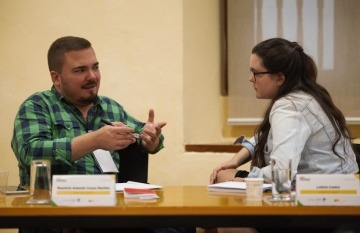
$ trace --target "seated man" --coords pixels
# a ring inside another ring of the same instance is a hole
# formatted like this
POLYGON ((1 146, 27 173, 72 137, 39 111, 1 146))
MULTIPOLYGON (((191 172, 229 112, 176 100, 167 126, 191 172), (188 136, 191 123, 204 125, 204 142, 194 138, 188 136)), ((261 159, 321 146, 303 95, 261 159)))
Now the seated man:
POLYGON ((101 172, 93 156, 92 152, 97 149, 109 150, 117 167, 121 166, 117 150, 125 148, 132 143, 136 143, 149 153, 157 153, 163 146, 163 136, 160 129, 167 124, 164 122, 154 123, 154 110, 149 110, 149 117, 146 124, 135 119, 125 111, 120 104, 109 98, 98 95, 101 78, 98 61, 90 42, 82 38, 72 37, 64 37, 55 41, 51 46, 48 53, 48 63, 53 85, 51 90, 36 93, 23 102, 15 119, 14 133, 11 145, 19 163, 20 179, 20 185, 29 185, 29 169, 32 159, 46 159, 51 161, 54 174, 97 174, 101 172), (141 137, 136 139, 133 135, 134 132, 141 133, 141 137), (112 126, 105 124, 104 120, 112 122, 112 126))
MULTIPOLYGON (((164 136, 160 133, 166 122, 154 122, 154 111, 150 109, 148 118, 146 123, 137 120, 127 113, 120 104, 109 98, 98 95, 101 77, 98 62, 94 51, 89 41, 82 38, 69 36, 57 39, 51 46, 48 52, 48 65, 53 85, 51 90, 35 93, 23 102, 16 117, 11 145, 18 161, 20 181, 20 186, 28 186, 30 182, 30 164, 33 159, 43 159, 50 160, 52 165, 52 174, 98 174, 102 172, 92 152, 98 149, 109 151, 117 168, 121 166, 118 150, 124 149, 135 142, 144 151, 148 153, 156 153, 163 148, 164 136)), ((62 229, 45 229, 22 229, 21 232, 62 232, 62 229)))

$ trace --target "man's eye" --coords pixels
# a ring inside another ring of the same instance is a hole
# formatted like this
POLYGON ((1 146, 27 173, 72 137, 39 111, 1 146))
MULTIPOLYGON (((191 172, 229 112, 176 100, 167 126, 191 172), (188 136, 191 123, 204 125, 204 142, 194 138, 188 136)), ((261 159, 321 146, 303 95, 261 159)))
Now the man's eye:
POLYGON ((73 71, 76 73, 81 73, 85 71, 85 69, 77 69, 73 71))
POLYGON ((94 65, 93 70, 98 70, 99 68, 99 66, 95 66, 94 65))

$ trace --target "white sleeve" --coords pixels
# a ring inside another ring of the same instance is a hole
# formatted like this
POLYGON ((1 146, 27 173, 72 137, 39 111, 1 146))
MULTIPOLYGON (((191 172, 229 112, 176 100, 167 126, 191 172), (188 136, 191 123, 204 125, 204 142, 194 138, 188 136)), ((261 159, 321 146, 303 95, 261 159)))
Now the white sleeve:
POLYGON ((270 155, 270 158, 276 158, 281 160, 281 158, 292 158, 292 178, 296 175, 299 162, 306 143, 311 134, 311 129, 303 115, 301 111, 298 111, 296 107, 293 102, 287 99, 281 99, 275 103, 271 111, 270 116, 270 123, 272 128, 273 136, 273 149, 270 155))
MULTIPOLYGON (((269 118, 272 133, 273 145, 272 150, 270 154, 270 158, 276 158, 281 160, 281 158, 292 158, 292 178, 296 175, 299 162, 301 158, 301 155, 307 140, 311 134, 311 130, 304 117, 302 116, 301 111, 297 111, 295 105, 288 99, 281 99, 276 101, 272 108, 269 118)), ((271 181, 271 170, 270 165, 263 168, 253 168, 249 175, 250 176, 262 176, 267 181, 271 181)))
POLYGON ((250 153, 251 158, 253 158, 254 152, 254 148, 256 143, 255 141, 255 137, 252 137, 249 139, 244 138, 243 143, 242 141, 242 146, 248 149, 249 153, 250 153))

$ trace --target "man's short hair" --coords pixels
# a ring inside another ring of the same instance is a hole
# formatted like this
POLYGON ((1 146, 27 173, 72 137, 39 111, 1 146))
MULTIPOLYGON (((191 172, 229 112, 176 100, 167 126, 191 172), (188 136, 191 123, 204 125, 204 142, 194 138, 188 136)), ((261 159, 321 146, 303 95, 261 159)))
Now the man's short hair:
POLYGON ((91 47, 91 43, 87 40, 83 38, 71 36, 65 36, 67 37, 62 37, 54 41, 50 47, 48 53, 48 66, 50 71, 55 71, 59 73, 61 72, 63 65, 65 61, 65 53, 72 51, 76 51, 86 49, 91 47))

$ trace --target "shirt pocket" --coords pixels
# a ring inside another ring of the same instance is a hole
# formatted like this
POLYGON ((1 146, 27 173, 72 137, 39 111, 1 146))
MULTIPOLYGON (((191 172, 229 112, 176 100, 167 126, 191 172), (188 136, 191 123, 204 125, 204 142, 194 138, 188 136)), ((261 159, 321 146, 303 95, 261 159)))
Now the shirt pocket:
POLYGON ((55 119, 53 131, 53 138, 59 138, 70 137, 74 137, 82 134, 81 129, 79 122, 75 121, 59 119, 55 119))

